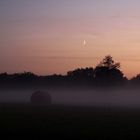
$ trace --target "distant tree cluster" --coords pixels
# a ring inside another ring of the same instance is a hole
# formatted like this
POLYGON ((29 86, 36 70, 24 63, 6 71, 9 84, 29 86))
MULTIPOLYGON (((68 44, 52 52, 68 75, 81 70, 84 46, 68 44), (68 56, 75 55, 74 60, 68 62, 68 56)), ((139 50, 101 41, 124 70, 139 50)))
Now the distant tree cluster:
POLYGON ((108 56, 107 56, 101 61, 99 65, 96 66, 94 76, 96 82, 98 86, 116 86, 124 84, 126 78, 125 78, 123 73, 119 70, 120 66, 120 63, 115 63, 113 59, 109 54, 108 56))
POLYGON ((108 55, 94 68, 90 67, 84 68, 79 68, 72 71, 68 71, 67 74, 68 75, 56 75, 56 74, 48 76, 39 76, 34 74, 30 72, 19 73, 13 74, 1 73, 0 76, 0 88, 8 88, 13 87, 17 88, 30 87, 28 88, 35 87, 67 87, 71 86, 80 87, 91 87, 95 88, 123 86, 125 85, 133 86, 137 86, 137 88, 140 84, 140 75, 138 75, 130 80, 129 80, 125 77, 123 73, 120 69, 120 63, 116 63, 110 55, 108 55))

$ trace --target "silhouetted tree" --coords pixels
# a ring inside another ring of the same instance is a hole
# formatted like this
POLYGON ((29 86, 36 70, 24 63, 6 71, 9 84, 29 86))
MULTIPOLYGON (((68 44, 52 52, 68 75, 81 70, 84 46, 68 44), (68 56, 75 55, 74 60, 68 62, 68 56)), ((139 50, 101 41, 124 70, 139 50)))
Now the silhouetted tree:
POLYGON ((97 65, 94 72, 95 84, 98 86, 106 86, 104 87, 121 85, 124 83, 124 77, 123 73, 119 70, 120 66, 120 63, 115 63, 113 59, 109 54, 108 56, 104 56, 106 57, 101 61, 99 65, 97 65))
POLYGON ((140 87, 140 74, 137 75, 131 79, 130 79, 129 83, 131 86, 135 86, 140 87))
MULTIPOLYGON (((92 67, 83 68, 79 68, 68 72, 67 75, 58 75, 54 74, 54 75, 43 76, 39 76, 34 74, 30 72, 18 73, 14 74, 10 74, 4 73, 0 74, 0 88, 22 88, 46 87, 67 87, 72 86, 81 87, 79 88, 86 86, 102 86, 106 87, 110 86, 123 85, 126 80, 126 79, 123 74, 120 70, 120 63, 116 63, 110 55, 108 55, 98 64, 94 70, 92 67)), ((140 76, 135 77, 137 78, 131 80, 137 82, 138 80, 139 82, 140 76)))
POLYGON ((67 77, 69 78, 70 83, 68 84, 72 85, 76 85, 91 86, 92 85, 94 77, 93 78, 94 74, 94 69, 91 67, 87 68, 89 67, 85 68, 79 68, 72 71, 70 71, 67 73, 67 77))
POLYGON ((94 73, 94 69, 90 67, 91 68, 84 68, 86 69, 82 68, 81 69, 79 68, 73 71, 70 71, 66 74, 69 76, 75 77, 82 78, 92 77, 94 73))
POLYGON ((114 69, 112 68, 116 69, 119 69, 120 67, 120 63, 115 63, 113 59, 110 55, 109 55, 105 56, 105 57, 100 63, 98 66, 99 67, 107 67, 109 69, 114 69))

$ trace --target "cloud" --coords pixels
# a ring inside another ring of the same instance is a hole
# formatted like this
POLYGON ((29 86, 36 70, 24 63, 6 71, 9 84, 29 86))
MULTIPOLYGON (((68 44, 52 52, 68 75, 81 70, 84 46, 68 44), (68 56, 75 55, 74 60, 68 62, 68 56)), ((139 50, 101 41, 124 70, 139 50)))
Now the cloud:
POLYGON ((97 57, 89 57, 91 56, 87 57, 82 57, 78 56, 80 57, 76 56, 31 56, 31 58, 38 59, 100 59, 97 57))

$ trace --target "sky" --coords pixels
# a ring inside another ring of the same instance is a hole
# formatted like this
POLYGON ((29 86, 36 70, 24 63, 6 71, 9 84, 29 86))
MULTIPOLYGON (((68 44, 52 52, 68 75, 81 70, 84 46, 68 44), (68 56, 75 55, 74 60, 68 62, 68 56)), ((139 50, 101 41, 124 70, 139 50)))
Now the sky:
POLYGON ((121 63, 121 69, 128 78, 140 73, 140 10, 139 6, 140 2, 139 0, 0 0, 0 68, 0 72, 6 72, 11 73, 29 71, 40 75, 59 74, 66 74, 67 71, 80 67, 95 67, 105 56, 111 54, 114 60, 121 63))

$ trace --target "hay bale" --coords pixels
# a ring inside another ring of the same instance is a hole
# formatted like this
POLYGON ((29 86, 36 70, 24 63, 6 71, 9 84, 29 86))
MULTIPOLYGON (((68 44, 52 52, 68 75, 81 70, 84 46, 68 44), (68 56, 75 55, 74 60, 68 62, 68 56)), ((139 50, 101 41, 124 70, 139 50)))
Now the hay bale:
POLYGON ((31 96, 30 99, 31 104, 38 105, 51 105, 51 97, 49 93, 47 92, 39 91, 34 92, 31 96))

